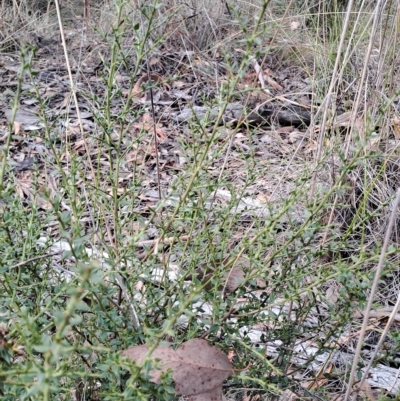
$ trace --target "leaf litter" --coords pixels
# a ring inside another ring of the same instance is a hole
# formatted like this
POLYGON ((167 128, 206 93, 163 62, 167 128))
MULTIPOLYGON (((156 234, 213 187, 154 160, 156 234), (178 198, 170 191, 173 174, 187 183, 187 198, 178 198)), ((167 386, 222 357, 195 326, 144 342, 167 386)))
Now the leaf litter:
MULTIPOLYGON (((188 141, 187 118, 174 117, 193 109, 199 119, 214 117, 219 111, 205 108, 204 100, 214 101, 217 92, 214 85, 215 71, 220 75, 220 80, 227 79, 220 60, 207 62, 194 53, 177 52, 172 54, 159 54, 149 81, 146 72, 136 78, 133 88, 129 93, 130 71, 121 71, 115 84, 127 100, 115 96, 111 102, 111 115, 117 117, 128 100, 132 102, 123 124, 117 118, 110 136, 113 141, 120 141, 119 132, 124 124, 125 133, 120 150, 123 155, 117 191, 122 196, 131 182, 133 168, 142 178, 142 189, 138 188, 133 212, 147 216, 160 200, 153 188, 157 184, 155 172, 155 155, 159 152, 162 191, 172 203, 176 201, 167 193, 177 173, 184 172, 189 157, 180 144, 188 141), (153 119, 150 109, 149 85, 153 87, 155 114, 153 119), (159 144, 156 150, 152 139, 154 125, 159 144), (175 71, 170 75, 165 75, 169 71, 175 71)), ((73 69, 73 73, 78 89, 77 96, 86 138, 82 138, 78 123, 77 113, 71 101, 71 95, 65 67, 42 55, 33 62, 33 69, 40 72, 34 78, 25 75, 23 79, 26 85, 21 95, 23 107, 18 107, 13 124, 18 124, 19 139, 14 136, 11 142, 10 155, 16 162, 17 179, 20 197, 33 200, 38 191, 38 184, 34 183, 31 176, 33 165, 29 162, 34 154, 37 161, 36 168, 39 173, 39 187, 47 187, 52 176, 50 202, 58 191, 59 174, 51 166, 56 163, 54 157, 44 144, 50 140, 60 155, 61 166, 67 174, 72 152, 82 157, 82 172, 87 170, 88 157, 99 161, 102 190, 111 195, 113 189, 109 177, 110 162, 108 153, 103 151, 100 139, 101 128, 95 116, 100 105, 96 97, 100 97, 107 90, 103 79, 97 74, 95 64, 84 70, 73 69), (35 91, 46 101, 44 112, 38 107, 35 91), (51 137, 45 137, 45 125, 51 126, 51 137), (86 154, 84 140, 88 143, 90 154, 86 154)), ((193 401, 221 399, 222 395, 221 385, 231 372, 231 364, 223 354, 203 340, 195 339, 183 344, 175 351, 171 348, 157 348, 152 356, 164 360, 163 370, 171 368, 177 392, 191 397, 193 401)), ((270 181, 263 172, 259 176, 260 182, 253 188, 248 188, 248 196, 242 198, 232 213, 255 215, 266 212, 265 200, 271 200, 266 185, 270 181)), ((233 144, 247 153, 254 146, 260 162, 264 159, 265 147, 279 159, 286 156, 280 152, 273 135, 269 145, 258 141, 263 134, 274 130, 272 119, 259 133, 249 140, 245 126, 238 129, 233 144)), ((247 260, 243 258, 225 272, 222 281, 225 293, 229 294, 246 282, 246 274, 250 274, 247 260)), ((246 166, 239 158, 229 157, 226 172, 237 177, 236 184, 239 192, 245 172, 246 166)), ((0 100, 4 106, 10 105, 14 95, 18 65, 14 60, 14 69, 7 70, 10 93, 3 96, 0 100)), ((228 113, 224 119, 228 123, 237 123, 248 113, 240 103, 228 105, 228 113)), ((227 208, 231 200, 230 192, 221 188, 216 191, 207 203, 211 209, 213 200, 227 208)), ((50 250, 68 252, 71 246, 59 238, 58 228, 54 225, 49 233, 55 239, 50 250)), ((95 255, 106 264, 107 254, 97 250, 98 244, 93 243, 91 250, 87 249, 88 255, 95 255)), ((271 90, 284 90, 269 70, 265 85, 271 84, 271 90)), ((142 235, 141 244, 158 236, 157 231, 150 228, 142 235)), ((36 196, 37 205, 45 212, 52 204, 44 198, 36 196)), ((137 351, 141 356, 148 351, 146 346, 134 350, 130 349, 123 353, 134 358, 137 351)), ((266 99, 266 91, 255 95, 250 109, 266 99)), ((11 122, 13 113, 9 106, 1 123, 4 127, 11 122)), ((88 174, 79 181, 83 193, 87 184, 93 182, 93 178, 88 174)), ((238 83, 247 87, 258 81, 256 75, 249 73, 247 83, 238 83)), ((222 158, 217 158, 209 172, 218 171, 222 163, 222 158)), ((154 269, 154 279, 159 280, 164 276, 164 272, 157 273, 154 269)), ((48 243, 48 238, 42 237, 37 241, 41 246, 48 243)), ((255 116, 254 122, 263 122, 264 117, 255 116)), ((269 110, 264 116, 274 118, 269 110)), ((62 203, 62 209, 69 210, 67 204, 62 203)), ((64 259, 63 266, 67 267, 69 261, 64 259)), ((217 147, 225 139, 222 135, 217 147)), ((84 225, 88 231, 91 225, 84 225)), ((204 309, 204 302, 198 307, 204 309)))
MULTIPOLYGON (((135 212, 147 217, 160 200, 153 188, 157 183, 154 169, 156 152, 160 154, 161 180, 164 195, 175 203, 169 192, 176 173, 183 172, 189 159, 181 144, 189 139, 185 122, 192 118, 215 117, 220 109, 204 107, 204 100, 213 101, 217 94, 215 87, 215 74, 220 81, 228 79, 221 60, 206 60, 195 53, 174 52, 155 55, 152 63, 151 84, 154 88, 155 117, 150 116, 147 74, 142 74, 136 80, 132 92, 129 92, 130 72, 123 70, 116 81, 120 92, 132 101, 132 106, 126 117, 130 125, 125 134, 137 140, 133 145, 124 137, 121 150, 124 154, 117 190, 121 196, 132 181, 132 170, 136 169, 143 179, 134 207, 135 212), (158 150, 153 146, 152 126, 155 125, 159 143, 158 150)), ((67 171, 71 152, 97 160, 100 154, 101 176, 105 192, 112 193, 112 184, 108 181, 110 165, 108 153, 102 153, 98 121, 94 117, 98 111, 98 99, 107 89, 95 63, 83 70, 75 68, 73 72, 78 85, 78 97, 86 138, 81 138, 76 111, 71 104, 70 92, 65 67, 42 54, 33 66, 39 72, 35 78, 35 84, 46 103, 45 116, 38 109, 30 77, 25 76, 21 105, 16 109, 10 152, 13 162, 19 197, 33 201, 45 212, 51 205, 40 193, 39 188, 51 188, 50 199, 56 195, 59 177, 53 175, 51 166, 55 161, 45 144, 49 139, 62 154, 61 160, 63 168, 67 171), (44 138, 44 128, 47 123, 52 126, 52 137, 44 138), (35 167, 40 172, 38 182, 32 179, 32 171, 35 167), (90 155, 85 153, 84 140, 89 142, 90 155)), ((310 87, 306 73, 297 70, 296 80, 289 66, 278 71, 268 68, 260 81, 261 70, 249 71, 237 87, 244 89, 254 86, 248 107, 244 108, 245 99, 228 107, 225 124, 240 122, 262 103, 269 102, 273 106, 256 114, 256 123, 264 123, 249 139, 245 125, 236 131, 234 145, 243 152, 253 151, 258 165, 257 182, 246 188, 246 197, 242 197, 233 213, 268 216, 271 204, 280 204, 293 189, 300 172, 315 150, 315 139, 307 131, 308 113, 299 119, 302 112, 310 113, 310 87), (283 101, 271 102, 270 95, 283 96, 283 101), (286 171, 282 171, 281 164, 287 163, 286 171), (258 80, 265 90, 259 91, 258 80)), ((167 347, 157 347, 151 357, 160 358, 163 367, 161 371, 172 369, 177 392, 197 401, 222 398, 221 384, 229 375, 231 370, 222 353, 203 340, 195 339, 181 345, 177 350, 167 347), (213 366, 209 355, 219 358, 223 367, 219 370, 213 366), (204 377, 208 378, 209 386, 203 385, 204 377), (193 373, 196 368, 202 373, 197 376, 193 373), (184 370, 191 373, 188 378, 184 370)), ((10 104, 15 94, 17 73, 22 67, 16 59, 3 58, 0 65, 2 78, 0 103, 4 116, 0 115, 0 142, 7 139, 7 126, 11 122, 13 113, 10 104)), ((227 175, 236 178, 232 182, 238 193, 244 185, 247 165, 232 152, 226 165, 227 175)), ((232 292, 245 282, 248 267, 234 266, 225 277, 226 292, 232 292)), ((229 207, 233 192, 220 187, 210 199, 210 206, 215 200, 225 207, 229 207)), ((122 353, 138 362, 148 351, 146 346, 128 349, 122 353)), ((266 328, 243 328, 254 343, 259 343, 266 328)), ((112 116, 119 116, 125 102, 116 96, 111 102, 112 116)), ((304 357, 305 353, 317 355, 318 351, 301 344, 301 350, 295 349, 295 358, 304 357)), ((106 253, 96 251, 97 244, 92 244, 93 249, 86 252, 106 260, 106 253)), ((121 127, 117 121, 110 138, 118 141, 121 127)), ((57 227, 52 227, 51 234, 56 248, 59 235, 57 227)), ((301 204, 293 214, 300 222, 304 213, 301 204)), ((217 157, 212 166, 217 171, 223 163, 223 158, 217 157)), ((154 234, 144 234, 141 244, 154 240, 154 234)), ((331 125, 343 127, 346 123, 337 118, 331 125)), ((58 243, 59 248, 69 249, 61 239, 58 243)), ((84 179, 89 183, 94 178, 87 175, 84 179)), ((37 243, 47 243, 47 238, 43 237, 37 243)), ((160 379, 154 371, 153 380, 160 379)), ((63 204, 64 210, 68 210, 68 204, 63 204)), ((165 276, 162 270, 157 277, 165 276)), ((85 171, 87 160, 83 160, 85 171)), ((81 181, 83 193, 85 183, 81 181)), ((208 281, 209 277, 198 278, 208 281)), ((91 228, 87 225, 88 235, 91 228)))
MULTIPOLYGON (((147 75, 143 74, 136 81, 131 96, 140 100, 138 105, 133 104, 131 111, 125 118, 132 120, 129 132, 138 138, 137 144, 125 149, 126 155, 121 170, 135 166, 141 166, 140 170, 150 172, 152 179, 143 181, 151 185, 155 184, 154 168, 141 168, 154 166, 155 150, 152 139, 152 125, 155 124, 160 148, 156 151, 160 153, 164 192, 167 193, 176 172, 182 171, 185 163, 184 152, 180 147, 177 139, 186 133, 181 129, 181 123, 174 124, 170 117, 175 113, 182 113, 188 103, 192 107, 204 107, 195 105, 203 98, 214 96, 214 90, 207 87, 207 79, 212 86, 213 81, 206 71, 214 69, 215 63, 211 61, 205 64, 201 62, 189 63, 190 59, 198 60, 197 55, 179 53, 154 56, 157 62, 152 64, 157 68, 151 75, 155 94, 160 93, 160 96, 155 96, 156 112, 156 122, 152 122, 152 118, 148 112, 137 118, 132 113, 143 109, 148 103, 147 75), (163 75, 167 69, 180 70, 179 80, 163 75), (191 76, 203 75, 204 80, 199 88, 199 82, 191 76), (140 90, 144 90, 144 97, 139 97, 140 90), (179 86, 179 91, 173 88, 179 86), (189 65, 194 69, 190 71, 189 65), (167 59, 169 66, 165 63, 167 59)), ((25 104, 24 108, 17 108, 15 120, 20 126, 19 130, 25 133, 25 146, 18 151, 27 152, 26 145, 33 140, 28 131, 37 131, 40 137, 44 125, 43 118, 55 128, 52 140, 59 143, 58 148, 65 153, 61 159, 68 163, 69 155, 65 145, 72 145, 72 150, 80 154, 84 154, 83 140, 80 136, 77 123, 77 115, 70 103, 70 91, 65 69, 62 64, 56 65, 42 56, 37 65, 34 61, 33 69, 41 71, 35 78, 35 83, 42 97, 51 87, 51 93, 46 104, 46 116, 41 116, 35 103, 31 103, 31 109, 27 108, 33 86, 30 82, 22 94, 22 99, 25 104)), ((86 135, 93 153, 90 157, 94 158, 101 150, 96 143, 96 132, 99 128, 93 116, 96 112, 93 97, 105 91, 102 81, 96 74, 96 65, 83 71, 74 70, 78 85, 78 99, 86 135)), ((123 104, 121 100, 115 99, 112 104, 114 116, 118 114, 123 104)), ((129 81, 129 72, 120 73, 119 84, 126 85, 129 81)), ((6 109, 7 122, 11 122, 12 110, 6 109)), ((18 64, 14 61, 13 70, 7 70, 8 73, 18 71, 18 64)), ((126 182, 123 178, 119 191, 123 193, 126 182)), ((249 149, 247 145, 238 142, 238 146, 244 146, 244 149, 249 149)), ((5 96, 5 101, 12 100, 12 96, 5 96)), ((277 143, 267 145, 272 149, 277 143)), ((12 148, 11 156, 16 149, 12 148)), ((259 192, 261 188, 253 188, 259 192)), ((269 75, 273 74, 268 70, 269 75)))

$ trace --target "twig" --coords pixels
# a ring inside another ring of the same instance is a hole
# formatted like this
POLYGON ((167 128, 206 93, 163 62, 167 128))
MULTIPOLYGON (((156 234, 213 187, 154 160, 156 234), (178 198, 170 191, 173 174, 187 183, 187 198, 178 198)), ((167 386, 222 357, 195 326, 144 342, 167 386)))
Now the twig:
MULTIPOLYGON (((150 84, 150 89, 149 87, 150 95, 150 100, 152 113, 153 125, 154 142, 156 159, 156 165, 157 181, 159 200, 163 199, 162 198, 161 188, 160 167, 158 151, 158 142, 156 125, 155 118, 155 111, 153 95, 153 91, 152 84, 150 84)), ((150 75, 149 62, 147 58, 147 72, 150 83, 151 82, 150 75)))
POLYGON ((39 255, 18 263, 9 267, 8 266, 8 270, 11 270, 25 265, 37 260, 43 259, 59 255, 64 251, 61 250, 53 253, 41 255, 39 255))
MULTIPOLYGON (((88 145, 83 127, 83 124, 81 116, 80 109, 77 97, 77 92, 76 88, 72 74, 66 43, 62 22, 60 9, 59 0, 55 0, 58 21, 64 54, 67 69, 70 83, 71 90, 76 110, 77 118, 79 125, 80 131, 84 146, 93 180, 95 180, 96 175, 94 167, 91 158, 91 154, 88 145)), ((102 203, 100 201, 100 209, 104 218, 106 229, 111 244, 112 242, 112 235, 107 218, 105 218, 105 214, 102 203)))
MULTIPOLYGON (((156 160, 156 167, 157 181, 159 200, 163 199, 162 198, 161 187, 161 178, 159 158, 158 151, 158 142, 156 125, 155 118, 155 112, 153 92, 153 86, 151 78, 149 55, 146 50, 146 65, 147 73, 149 88, 150 97, 151 111, 153 122, 153 131, 154 141, 156 160)), ((144 31, 145 27, 142 11, 140 14, 141 24, 143 31, 143 40, 146 40, 146 35, 144 31)), ((147 40, 144 44, 144 48, 147 47, 147 40)))
POLYGON ((137 331, 140 329, 140 323, 139 318, 132 304, 132 300, 131 300, 129 295, 123 282, 123 280, 120 274, 117 274, 116 278, 119 285, 122 293, 129 306, 129 311, 131 316, 134 329, 137 331))
MULTIPOLYGON (((363 340, 367 327, 370 313, 378 285, 386 254, 394 224, 396 220, 396 216, 400 201, 400 188, 398 188, 396 196, 385 237, 374 279, 364 316, 362 327, 360 331, 360 335, 355 354, 349 379, 348 385, 344 399, 344 401, 348 400, 351 392, 354 379, 363 342, 363 340)), ((364 375, 363 381, 372 364, 373 358, 371 360, 367 370, 364 375)), ((378 351, 378 345, 375 350, 378 351)), ((394 313, 398 310, 395 308, 394 313)))
POLYGON ((164 238, 160 237, 152 240, 145 240, 134 243, 134 245, 139 247, 141 246, 145 246, 161 244, 171 244, 175 241, 177 240, 182 241, 187 241, 189 240, 191 236, 189 235, 184 235, 186 236, 176 237, 170 237, 164 238))

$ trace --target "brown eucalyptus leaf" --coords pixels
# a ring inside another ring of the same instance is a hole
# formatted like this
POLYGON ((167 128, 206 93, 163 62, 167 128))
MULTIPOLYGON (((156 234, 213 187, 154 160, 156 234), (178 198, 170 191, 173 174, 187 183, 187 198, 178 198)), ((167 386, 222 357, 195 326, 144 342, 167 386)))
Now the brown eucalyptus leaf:
MULTIPOLYGON (((250 261, 242 256, 238 259, 233 267, 226 267, 230 260, 230 256, 218 262, 214 262, 210 264, 202 264, 195 270, 197 279, 204 283, 208 282, 213 276, 215 274, 214 271, 221 268, 221 265, 225 270, 222 275, 221 281, 221 285, 219 286, 219 290, 225 289, 223 290, 227 293, 230 293, 236 290, 245 280, 245 270, 248 270, 250 266, 250 261)), ((206 290, 210 290, 213 286, 212 283, 208 283, 205 287, 206 290)))
MULTIPOLYGON (((27 109, 19 108, 16 112, 14 121, 22 125, 25 130, 34 130, 38 129, 43 126, 43 125, 39 116, 31 111, 27 109)), ((13 113, 13 109, 6 109, 4 112, 8 121, 11 122, 13 113)))
POLYGON ((191 396, 189 397, 189 401, 223 401, 222 385, 218 387, 213 389, 208 392, 196 395, 191 396))
MULTIPOLYGON (((250 269, 250 261, 244 257, 239 257, 232 269, 229 270, 226 274, 226 279, 225 292, 230 293, 236 290, 245 280, 245 271, 250 269)), ((229 262, 226 259, 225 263, 229 262)))
POLYGON ((235 291, 245 280, 245 274, 241 266, 236 266, 236 265, 228 272, 226 280, 225 291, 227 293, 231 293, 235 291))
POLYGON ((204 393, 221 386, 224 380, 228 378, 232 370, 232 366, 226 355, 203 339, 192 339, 182 344, 177 350, 184 362, 173 374, 173 378, 175 382, 175 389, 178 394, 190 396, 204 393))
MULTIPOLYGON (((198 401, 207 400, 213 400, 217 401, 222 399, 222 384, 224 380, 228 378, 232 370, 232 366, 226 355, 210 344, 206 341, 201 339, 193 339, 183 343, 176 351, 167 346, 157 346, 151 355, 151 359, 159 359, 158 369, 151 369, 151 381, 158 383, 162 373, 170 369, 172 370, 172 377, 175 384, 176 393, 181 395, 192 396, 203 395, 208 398, 192 399, 198 401)), ((142 363, 148 351, 148 347, 144 345, 129 348, 122 352, 122 356, 132 359, 138 364, 142 363)))
POLYGON ((145 345, 137 345, 139 346, 134 346, 127 349, 122 352, 121 355, 128 358, 133 360, 138 364, 140 364, 143 360, 149 348, 145 345))
MULTIPOLYGON (((151 359, 155 360, 158 359, 160 360, 157 366, 158 369, 152 369, 150 374, 151 376, 151 381, 157 383, 160 381, 161 374, 165 372, 170 369, 174 372, 177 367, 181 366, 183 362, 180 357, 175 350, 168 346, 157 346, 151 355, 151 359)), ((128 357, 133 360, 138 364, 140 364, 144 361, 145 357, 148 352, 148 347, 145 345, 140 345, 138 346, 130 347, 122 352, 122 356, 128 357)))
POLYGON ((34 158, 32 157, 26 157, 25 159, 20 162, 15 166, 14 167, 14 172, 18 172, 31 169, 33 167, 34 163, 34 158))

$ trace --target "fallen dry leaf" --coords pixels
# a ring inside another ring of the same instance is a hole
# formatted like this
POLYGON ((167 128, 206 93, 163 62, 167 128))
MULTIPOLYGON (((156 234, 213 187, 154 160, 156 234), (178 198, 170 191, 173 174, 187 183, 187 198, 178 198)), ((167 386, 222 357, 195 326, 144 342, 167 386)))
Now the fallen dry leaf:
POLYGON ((21 199, 27 199, 32 202, 36 202, 39 207, 45 210, 49 209, 52 207, 51 203, 41 196, 40 192, 36 191, 33 186, 33 182, 32 173, 29 171, 22 171, 16 175, 16 191, 21 199))
MULTIPOLYGON (((222 274, 222 282, 226 282, 224 286, 220 286, 219 289, 226 293, 231 293, 235 291, 245 280, 245 270, 248 270, 250 264, 249 260, 241 256, 236 262, 233 267, 227 268, 222 274)), ((219 268, 218 264, 212 263, 211 266, 207 264, 201 264, 196 270, 196 276, 202 283, 206 283, 205 289, 212 289, 212 283, 207 283, 211 278, 215 275, 215 270, 219 268)), ((228 257, 221 261, 219 265, 225 266, 229 262, 230 258, 228 257)))
POLYGON ((237 263, 229 272, 226 279, 226 283, 224 292, 229 293, 231 293, 235 291, 245 280, 245 273, 243 269, 243 267, 249 267, 250 264, 248 260, 244 258, 240 258, 237 263))
POLYGON ((222 387, 218 387, 206 392, 198 395, 194 395, 189 397, 189 401, 223 401, 222 387))
MULTIPOLYGON (((163 77, 156 73, 147 74, 147 73, 141 76, 134 86, 130 94, 133 98, 134 97, 138 97, 143 94, 143 85, 150 80, 153 83, 159 83, 163 81, 163 77)), ((123 94, 127 97, 130 93, 126 92, 123 94)))
MULTIPOLYGON (((37 130, 44 126, 39 116, 31 111, 27 109, 21 108, 17 109, 13 123, 14 123, 14 130, 20 132, 21 128, 28 131, 37 130)), ((13 113, 13 109, 6 109, 4 112, 8 122, 12 122, 13 113)))
POLYGON ((378 400, 380 391, 378 390, 373 390, 369 384, 368 382, 364 381, 359 390, 360 395, 365 397, 365 399, 373 401, 378 400))
POLYGON ((396 138, 396 139, 400 139, 400 120, 396 115, 392 118, 392 122, 394 135, 396 138))
MULTIPOLYGON (((151 381, 158 383, 160 380, 161 374, 171 369, 176 392, 181 395, 192 396, 192 401, 213 400, 217 401, 222 400, 222 384, 229 376, 232 370, 232 366, 227 356, 206 341, 201 339, 193 339, 181 344, 179 348, 175 350, 168 346, 157 346, 151 355, 151 359, 159 359, 158 369, 151 369, 151 381)), ((122 352, 122 356, 132 359, 139 365, 143 362, 148 352, 148 348, 145 344, 129 348, 122 352)))

